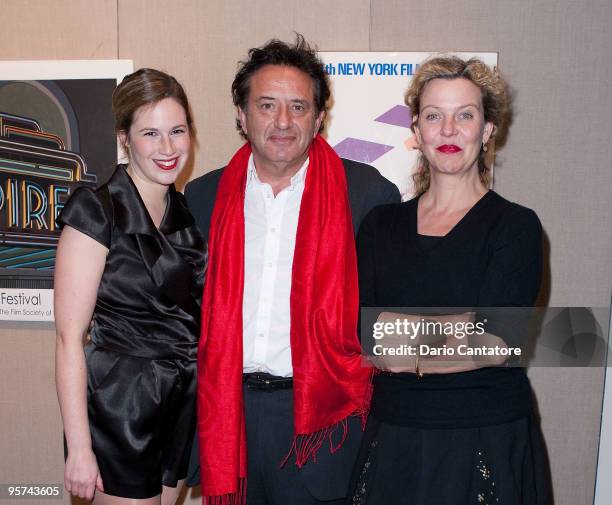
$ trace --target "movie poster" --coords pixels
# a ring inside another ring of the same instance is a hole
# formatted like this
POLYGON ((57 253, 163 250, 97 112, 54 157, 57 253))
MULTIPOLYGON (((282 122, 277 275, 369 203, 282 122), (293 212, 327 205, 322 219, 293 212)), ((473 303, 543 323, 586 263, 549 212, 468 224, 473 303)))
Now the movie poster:
POLYGON ((51 291, 56 249, 60 231, 57 224, 57 217, 73 191, 80 185, 97 187, 108 179, 117 161, 118 153, 111 108, 111 95, 118 82, 133 69, 132 62, 127 60, 85 61, 0 61, 0 320, 53 320, 51 291))

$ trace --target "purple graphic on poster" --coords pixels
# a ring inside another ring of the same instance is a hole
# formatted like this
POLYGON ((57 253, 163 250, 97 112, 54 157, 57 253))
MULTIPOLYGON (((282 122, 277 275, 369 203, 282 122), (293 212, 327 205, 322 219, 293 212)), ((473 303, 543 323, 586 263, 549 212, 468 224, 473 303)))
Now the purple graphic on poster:
POLYGON ((372 163, 394 147, 387 145, 349 137, 334 146, 336 153, 341 157, 365 163, 372 163))
POLYGON ((407 128, 411 128, 412 120, 409 108, 403 105, 397 105, 392 108, 379 116, 375 120, 375 121, 391 125, 407 128))

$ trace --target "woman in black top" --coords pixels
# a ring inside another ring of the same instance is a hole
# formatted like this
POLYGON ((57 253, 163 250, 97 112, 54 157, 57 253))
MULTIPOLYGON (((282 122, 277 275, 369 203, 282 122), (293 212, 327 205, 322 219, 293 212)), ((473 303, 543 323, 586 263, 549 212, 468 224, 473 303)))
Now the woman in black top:
POLYGON ((156 70, 142 69, 126 77, 113 94, 113 108, 118 139, 128 154, 129 164, 119 165, 109 181, 98 189, 80 188, 74 193, 59 217, 63 227, 57 253, 55 279, 55 310, 57 334, 56 377, 67 447, 65 486, 70 493, 101 504, 133 503, 174 504, 187 471, 188 457, 195 426, 195 372, 200 304, 205 264, 204 243, 183 198, 173 184, 190 154, 192 121, 184 90, 174 78, 156 70), (83 339, 90 334, 83 354, 83 339))
MULTIPOLYGON (((361 302, 364 307, 394 307, 417 308, 400 317, 415 324, 428 322, 453 323, 452 329, 471 326, 473 335, 465 337, 457 331, 441 334, 434 345, 428 332, 421 330, 416 338, 403 340, 415 353, 398 357, 383 354, 395 340, 377 335, 372 350, 373 362, 383 371, 375 376, 371 413, 354 477, 354 489, 349 502, 353 504, 459 505, 464 504, 549 504, 547 465, 538 423, 534 417, 530 385, 523 368, 502 367, 510 350, 517 351, 523 327, 517 323, 526 313, 506 308, 533 306, 541 281, 541 227, 535 212, 508 201, 489 189, 489 171, 484 161, 487 145, 507 115, 506 83, 480 61, 443 56, 429 60, 420 67, 405 98, 413 116, 413 130, 422 153, 420 169, 415 178, 417 198, 407 202, 375 208, 362 223, 357 242, 361 302), (475 358, 464 353, 469 346, 496 350, 491 355, 475 358), (482 307, 475 312, 449 308, 482 307), (444 350, 438 355, 426 352, 430 349, 444 350), (454 315, 430 315, 447 312, 454 315)), ((394 320, 394 314, 384 313, 378 320, 394 320)))

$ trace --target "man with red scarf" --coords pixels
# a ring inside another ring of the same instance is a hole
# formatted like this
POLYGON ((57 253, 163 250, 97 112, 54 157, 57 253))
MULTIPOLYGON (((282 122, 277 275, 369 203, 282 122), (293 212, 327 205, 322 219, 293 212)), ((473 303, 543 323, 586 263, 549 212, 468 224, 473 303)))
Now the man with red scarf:
POLYGON ((370 369, 362 366, 357 335, 358 290, 354 235, 362 218, 376 205, 400 202, 399 190, 370 166, 341 159, 320 135, 330 92, 324 65, 300 35, 292 46, 276 39, 249 51, 249 59, 242 63, 232 86, 238 129, 247 140, 226 167, 191 182, 186 189, 186 198, 200 228, 209 239, 209 261, 202 307, 202 330, 198 360, 198 438, 202 492, 208 504, 290 505, 339 504, 345 496, 370 398, 370 369))

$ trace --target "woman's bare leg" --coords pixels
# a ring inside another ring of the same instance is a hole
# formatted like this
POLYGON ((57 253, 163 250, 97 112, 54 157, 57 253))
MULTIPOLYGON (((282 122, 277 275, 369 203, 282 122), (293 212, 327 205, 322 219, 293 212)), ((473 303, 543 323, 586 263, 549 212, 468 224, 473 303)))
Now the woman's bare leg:
POLYGON ((181 480, 177 482, 177 487, 162 486, 161 505, 175 505, 177 501, 181 494, 185 481, 186 480, 181 480))
POLYGON ((94 496, 93 505, 161 505, 161 495, 146 499, 138 499, 119 497, 106 494, 99 491, 96 491, 94 496))

